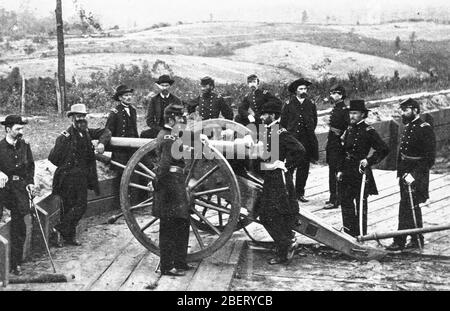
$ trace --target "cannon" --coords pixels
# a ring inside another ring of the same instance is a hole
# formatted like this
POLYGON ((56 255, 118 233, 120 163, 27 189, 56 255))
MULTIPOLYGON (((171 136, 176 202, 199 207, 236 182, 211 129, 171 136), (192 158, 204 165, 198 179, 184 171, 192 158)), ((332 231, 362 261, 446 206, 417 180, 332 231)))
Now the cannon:
MULTIPOLYGON (((202 121, 201 127, 192 124, 188 128, 194 136, 207 132, 209 139, 202 142, 202 148, 194 148, 195 156, 186 160, 185 181, 187 195, 190 207, 190 243, 187 261, 197 261, 209 256, 225 245, 235 231, 243 229, 253 222, 258 222, 255 212, 258 196, 262 189, 262 179, 246 170, 236 170, 236 160, 228 160, 224 155, 233 154, 240 159, 252 159, 261 145, 251 143, 250 137, 255 135, 250 129, 232 121, 221 119, 202 121), (223 129, 228 129, 235 134, 225 140, 221 134, 223 129)), ((123 169, 120 185, 120 204, 123 216, 130 230, 137 240, 151 252, 159 256, 159 220, 152 216, 153 193, 150 184, 155 176, 157 165, 155 155, 156 139, 118 138, 113 137, 109 145, 115 148, 133 148, 137 150, 125 166, 114 162, 105 156, 97 155, 97 160, 115 165, 123 169)), ((311 213, 301 210, 297 217, 295 231, 358 260, 380 259, 388 253, 383 250, 365 245, 353 237, 330 226, 311 213)))

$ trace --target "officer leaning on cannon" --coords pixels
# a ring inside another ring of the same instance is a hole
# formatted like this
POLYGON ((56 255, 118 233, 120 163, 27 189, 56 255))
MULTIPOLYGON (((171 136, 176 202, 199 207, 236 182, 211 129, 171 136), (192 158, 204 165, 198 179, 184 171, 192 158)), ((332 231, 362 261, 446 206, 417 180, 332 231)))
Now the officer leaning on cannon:
POLYGON ((340 85, 335 85, 330 90, 330 96, 334 106, 331 112, 329 124, 330 129, 328 135, 326 147, 326 161, 329 167, 329 188, 330 196, 324 209, 334 209, 339 207, 338 189, 338 185, 336 177, 337 173, 337 165, 339 161, 342 161, 345 156, 342 148, 341 139, 340 139, 344 132, 347 128, 349 123, 349 117, 344 100, 346 97, 346 90, 340 85))
POLYGON ((261 120, 266 126, 267 151, 271 152, 275 148, 279 148, 279 159, 270 158, 262 162, 263 188, 259 203, 258 210, 261 222, 275 242, 276 248, 276 257, 269 260, 269 265, 287 263, 293 256, 296 246, 295 235, 293 230, 299 209, 293 182, 292 175, 286 174, 287 170, 296 166, 303 158, 305 154, 305 149, 301 143, 283 127, 278 130, 273 130, 274 127, 278 128, 281 109, 281 103, 277 101, 265 103, 261 109, 261 120), (272 137, 278 138, 279 145, 272 145, 272 137))
MULTIPOLYGON (((309 202, 305 198, 305 188, 309 173, 310 164, 319 160, 318 142, 315 134, 315 130, 318 122, 316 105, 309 99, 307 94, 308 88, 312 83, 304 79, 298 79, 289 85, 288 89, 293 95, 287 104, 283 107, 281 115, 281 126, 285 128, 298 140, 302 143, 306 150, 305 158, 297 165, 295 186, 298 200, 303 203, 309 202)), ((293 174, 293 169, 288 173, 293 174)))
POLYGON ((231 107, 226 103, 224 99, 221 95, 214 92, 215 84, 214 80, 210 77, 205 77, 201 79, 201 89, 202 95, 201 95, 188 103, 188 114, 193 114, 197 109, 201 120, 206 120, 219 118, 221 114, 224 118, 229 120, 233 120, 233 111, 231 107))
POLYGON ((257 125, 261 123, 261 119, 260 118, 262 113, 261 108, 262 110, 263 105, 269 102, 277 102, 282 105, 281 101, 273 95, 267 90, 260 88, 260 80, 257 75, 253 75, 248 76, 247 81, 248 87, 250 88, 250 92, 246 95, 241 103, 238 108, 238 113, 235 118, 235 121, 242 124, 246 126, 251 123, 253 123, 257 125))
POLYGON ((161 92, 144 103, 144 106, 148 108, 146 121, 149 128, 141 133, 141 138, 156 138, 158 134, 164 125, 164 110, 170 105, 182 105, 182 101, 177 97, 170 92, 171 86, 176 82, 167 75, 163 75, 155 82, 161 92))
MULTIPOLYGON (((421 228, 423 224, 421 209, 419 204, 426 202, 429 197, 429 174, 431 167, 435 164, 436 146, 436 141, 434 131, 430 124, 424 121, 420 117, 420 104, 411 98, 399 104, 402 111, 402 122, 406 125, 401 140, 397 163, 397 170, 399 179, 400 193, 401 198, 399 206, 399 218, 398 230, 417 228, 421 228)), ((422 235, 412 235, 409 243, 405 246, 407 236, 396 237, 391 245, 387 247, 388 250, 397 251, 405 248, 410 249, 421 247, 424 245, 424 239, 422 235)))
POLYGON ((159 158, 159 166, 154 183, 154 193, 155 201, 153 209, 153 216, 160 218, 159 242, 161 263, 161 275, 183 276, 185 271, 191 268, 186 262, 189 234, 189 204, 185 187, 185 177, 184 173, 185 161, 183 158, 175 159, 172 153, 172 146, 179 137, 174 132, 174 127, 180 124, 185 124, 186 120, 183 116, 183 106, 170 105, 166 108, 164 113, 165 125, 158 135, 157 140, 156 153, 159 158))
POLYGON ((77 246, 81 245, 76 238, 76 228, 87 207, 87 193, 88 189, 94 190, 98 194, 99 188, 95 155, 92 140, 100 140, 96 148, 98 153, 103 153, 106 145, 108 144, 111 138, 111 133, 109 129, 89 129, 86 118, 87 112, 85 104, 74 104, 66 115, 72 120, 72 125, 57 138, 55 145, 49 155, 48 160, 57 167, 53 180, 53 194, 58 195, 62 198, 63 204, 60 222, 55 228, 62 236, 66 244, 77 246))
MULTIPOLYGON (((135 138, 139 137, 137 129, 137 115, 136 110, 133 106, 133 94, 134 90, 124 85, 120 85, 116 90, 113 99, 119 103, 116 107, 112 109, 108 117, 105 127, 109 129, 113 137, 128 137, 135 138)), ((123 164, 127 163, 135 151, 131 150, 126 151, 122 150, 119 151, 113 150, 112 156, 112 160, 123 164)))
POLYGON ((367 230, 367 197, 370 195, 377 195, 378 193, 371 167, 384 159, 389 154, 389 148, 373 127, 365 123, 369 110, 366 108, 363 100, 351 100, 349 110, 350 125, 343 135, 343 149, 345 153, 345 158, 338 163, 338 172, 337 177, 341 184, 342 193, 341 202, 343 224, 345 232, 355 237, 360 234, 366 234, 367 230), (366 182, 364 186, 363 203, 363 233, 360 232, 358 221, 360 212, 360 195, 364 173, 366 176, 366 182), (370 148, 375 150, 369 157, 370 148))
POLYGON ((20 266, 22 262, 23 251, 26 235, 26 226, 24 217, 30 213, 29 194, 34 197, 34 173, 35 167, 30 145, 23 140, 23 128, 26 123, 20 116, 14 115, 6 116, 6 120, 0 123, 5 127, 6 133, 6 137, 0 141, 0 201, 3 206, 11 210, 11 227, 10 231, 11 241, 11 260, 10 264, 11 272, 17 275, 21 275, 21 270, 20 266))

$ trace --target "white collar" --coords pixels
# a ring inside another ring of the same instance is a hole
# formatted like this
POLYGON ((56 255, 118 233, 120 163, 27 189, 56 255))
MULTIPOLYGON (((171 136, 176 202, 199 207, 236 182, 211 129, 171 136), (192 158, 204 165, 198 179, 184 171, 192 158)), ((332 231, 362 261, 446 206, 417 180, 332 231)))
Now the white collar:
POLYGON ((165 123, 164 128, 171 130, 173 130, 173 127, 170 126, 166 124, 165 123))
POLYGON ((160 95, 163 99, 168 99, 170 97, 170 93, 166 96, 164 96, 161 92, 160 95))
POLYGON ((270 128, 276 124, 280 122, 280 118, 274 121, 270 124, 265 127, 270 128))
POLYGON ((361 121, 356 124, 359 125, 365 121, 363 118, 361 121))
POLYGON ((301 104, 304 102, 305 98, 301 98, 297 96, 296 97, 301 104))
POLYGON ((18 140, 16 139, 15 141, 13 140, 8 136, 5 137, 7 143, 13 146, 16 146, 16 144, 18 140))

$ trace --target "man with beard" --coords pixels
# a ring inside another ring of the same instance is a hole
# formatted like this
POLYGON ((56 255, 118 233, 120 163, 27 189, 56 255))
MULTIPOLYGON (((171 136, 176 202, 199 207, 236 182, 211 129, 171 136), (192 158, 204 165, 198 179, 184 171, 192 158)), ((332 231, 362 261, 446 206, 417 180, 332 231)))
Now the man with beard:
POLYGON ((209 77, 205 77, 201 79, 201 89, 202 95, 198 97, 189 103, 188 108, 188 113, 190 114, 196 112, 197 108, 201 120, 215 119, 219 117, 221 113, 225 119, 232 120, 233 118, 233 111, 231 107, 225 102, 224 98, 217 94, 213 92, 215 87, 215 83, 213 79, 209 77))
POLYGON ((26 231, 25 216, 30 215, 29 194, 34 196, 34 171, 35 167, 30 145, 23 140, 23 129, 26 122, 20 116, 14 115, 9 115, 1 124, 5 126, 6 133, 6 137, 0 141, 0 204, 11 210, 11 216, 10 239, 11 244, 10 267, 11 272, 17 275, 21 274, 21 265, 23 257, 23 251, 26 235, 26 231))
POLYGON ((276 247, 276 257, 269 260, 269 264, 273 265, 275 264, 288 263, 293 256, 296 246, 295 235, 293 230, 299 209, 292 178, 292 175, 284 174, 290 169, 295 167, 304 157, 305 150, 301 143, 291 134, 284 128, 279 128, 279 119, 281 108, 279 101, 274 101, 264 104, 260 111, 261 113, 260 119, 265 125, 266 129, 265 133, 260 133, 266 136, 267 148, 269 154, 273 154, 274 148, 278 148, 279 159, 269 158, 261 163, 261 169, 264 180, 262 194, 260 198, 258 211, 261 222, 274 240, 276 247), (279 145, 273 145, 272 142, 279 142, 279 145))
MULTIPOLYGON (((113 99, 120 102, 114 109, 112 109, 108 117, 105 127, 110 130, 113 137, 128 137, 135 138, 139 137, 137 129, 137 116, 136 109, 132 106, 133 98, 133 94, 134 90, 124 85, 120 85, 116 90, 113 99)), ((125 165, 134 153, 136 150, 113 150, 112 156, 112 160, 125 165)))
MULTIPOLYGON (((318 143, 317 138, 315 134, 315 130, 318 122, 316 105, 308 98, 307 93, 308 88, 312 83, 303 79, 298 79, 291 84, 288 89, 293 95, 288 104, 285 105, 282 111, 280 125, 285 128, 298 140, 302 143, 306 150, 306 155, 296 168, 296 184, 295 186, 298 200, 303 203, 309 202, 305 198, 305 188, 309 173, 310 163, 314 163, 319 160, 318 143)), ((288 173, 292 175, 295 169, 294 168, 288 173)))
MULTIPOLYGON (((420 204, 426 202, 429 197, 429 174, 431 167, 435 164, 436 146, 436 141, 434 131, 430 124, 424 121, 420 117, 420 104, 411 98, 399 104, 402 111, 402 122, 406 125, 401 140, 397 163, 397 167, 400 189, 399 220, 398 230, 411 229, 416 227, 421 228, 423 224, 420 204), (412 195, 412 203, 409 195, 409 187, 411 187, 412 195), (411 207, 414 206, 414 215, 411 207)), ((392 251, 396 251, 404 249, 411 249, 423 247, 424 243, 424 239, 422 235, 411 235, 411 241, 405 246, 407 236, 395 237, 393 243, 386 248, 392 251)))
POLYGON ((377 195, 378 193, 371 167, 372 166, 382 161, 389 153, 389 148, 373 127, 363 121, 367 118, 369 110, 365 106, 364 100, 351 100, 349 109, 350 125, 343 135, 343 149, 346 157, 338 163, 337 171, 338 169, 337 177, 341 184, 342 193, 341 200, 342 215, 344 231, 353 236, 363 235, 367 233, 367 197, 370 195, 377 195), (363 196, 363 232, 360 232, 359 224, 360 208, 360 194, 363 174, 366 174, 367 179, 363 196), (369 157, 369 153, 372 148, 374 151, 369 157))
POLYGON ((260 82, 259 77, 253 74, 247 78, 247 83, 250 91, 244 98, 241 104, 238 109, 238 114, 235 119, 235 121, 242 124, 246 126, 251 123, 258 125, 261 121, 261 110, 264 104, 270 102, 277 102, 282 105, 281 101, 273 95, 267 90, 260 88, 260 82))
POLYGON ((330 93, 331 100, 334 105, 330 115, 329 125, 330 129, 328 134, 328 138, 326 148, 326 158, 329 168, 329 190, 330 194, 329 201, 326 202, 324 209, 334 209, 339 207, 339 198, 337 198, 338 186, 336 177, 337 173, 337 166, 338 162, 342 161, 345 156, 344 155, 340 138, 349 125, 349 119, 348 112, 345 105, 344 100, 346 97, 346 90, 340 85, 336 85, 331 88, 330 93))
POLYGON ((182 158, 175 158, 172 153, 173 145, 179 138, 178 136, 179 130, 177 127, 186 123, 186 119, 183 116, 183 106, 169 105, 164 112, 165 125, 161 130, 157 137, 157 144, 155 149, 159 159, 159 165, 154 183, 155 197, 155 202, 153 210, 153 216, 160 218, 159 242, 161 261, 161 275, 178 276, 183 276, 185 270, 191 269, 186 262, 189 234, 189 202, 186 191, 184 169, 186 161, 182 158))
POLYGON ((145 106, 148 107, 147 117, 146 121, 149 129, 141 133, 141 138, 156 138, 158 134, 164 125, 164 110, 170 105, 175 105, 179 106, 182 105, 182 101, 177 97, 170 92, 171 86, 176 82, 167 75, 163 75, 159 77, 158 81, 155 82, 157 86, 161 91, 160 93, 153 97, 152 97, 150 101, 145 103, 145 106))
POLYGON ((72 120, 72 125, 57 138, 55 145, 49 155, 48 160, 57 167, 53 180, 53 194, 58 195, 62 198, 63 205, 60 222, 55 228, 62 236, 66 244, 77 246, 81 245, 76 238, 76 228, 87 207, 87 195, 88 189, 93 190, 98 194, 99 188, 97 173, 96 162, 92 140, 99 140, 96 151, 101 154, 104 152, 105 147, 109 142, 111 138, 111 133, 109 129, 89 129, 86 118, 87 112, 85 104, 74 104, 66 115, 72 120))

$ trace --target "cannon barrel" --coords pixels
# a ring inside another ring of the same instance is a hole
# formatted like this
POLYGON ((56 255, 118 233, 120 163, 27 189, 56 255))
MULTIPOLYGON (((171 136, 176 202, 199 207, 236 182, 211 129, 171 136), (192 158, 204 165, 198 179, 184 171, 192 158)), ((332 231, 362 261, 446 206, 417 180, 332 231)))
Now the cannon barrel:
POLYGON ((376 240, 386 239, 396 237, 408 235, 428 233, 447 230, 450 230, 450 224, 446 224, 444 225, 434 226, 422 228, 412 229, 401 230, 392 232, 376 233, 364 236, 360 236, 356 239, 361 242, 365 241, 376 240))
MULTIPOLYGON (((232 141, 220 140, 208 140, 208 144, 216 149, 223 154, 230 155, 237 155, 238 159, 253 158, 262 151, 262 145, 254 145, 251 136, 246 136, 243 138, 238 138, 232 141)), ((155 140, 154 139, 134 138, 112 137, 110 142, 110 146, 116 148, 134 148, 138 149, 155 140)), ((195 144, 193 141, 191 147, 202 146, 202 144, 195 144)))

